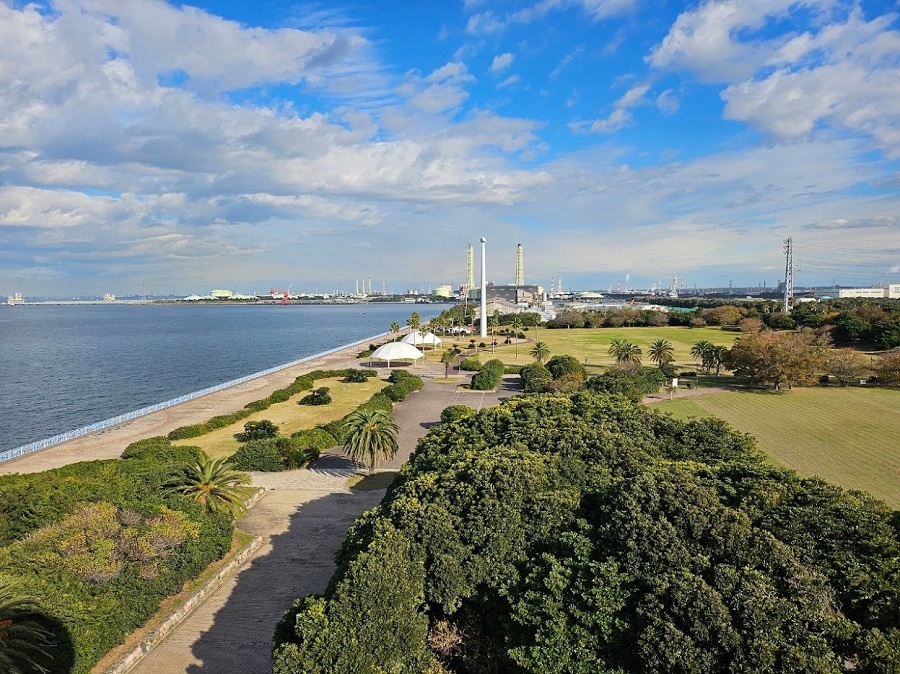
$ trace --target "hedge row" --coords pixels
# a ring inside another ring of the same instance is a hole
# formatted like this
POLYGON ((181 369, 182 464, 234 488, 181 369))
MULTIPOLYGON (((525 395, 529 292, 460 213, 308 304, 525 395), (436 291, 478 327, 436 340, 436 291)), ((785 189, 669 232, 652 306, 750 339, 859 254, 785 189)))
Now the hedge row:
MULTIPOLYGON (((401 401, 412 392, 420 389, 425 385, 421 378, 403 370, 394 370, 388 378, 390 385, 373 395, 369 400, 358 407, 355 411, 381 410, 390 413, 393 407, 393 403, 401 401)), ((335 444, 343 444, 346 439, 345 425, 351 413, 339 419, 317 427, 330 434, 335 440, 335 444)))
POLYGON ((334 438, 323 432, 321 442, 311 442, 299 434, 289 437, 278 437, 251 441, 243 444, 240 449, 228 459, 235 469, 256 471, 275 472, 303 467, 319 456, 321 450, 335 444, 334 438))
POLYGON ((285 388, 276 390, 267 397, 247 404, 243 409, 228 415, 216 416, 205 422, 176 428, 167 435, 168 440, 176 440, 194 438, 232 424, 245 418, 256 412, 262 411, 268 408, 273 404, 287 401, 293 396, 300 392, 312 389, 316 380, 328 378, 358 376, 350 373, 363 372, 367 378, 377 376, 377 371, 369 369, 346 368, 339 370, 317 370, 297 377, 293 383, 285 388))
POLYGON ((102 656, 155 613, 163 599, 180 591, 183 585, 230 549, 233 525, 229 517, 207 514, 199 505, 180 495, 166 495, 161 488, 175 466, 197 457, 197 448, 172 446, 165 437, 144 439, 127 447, 121 460, 86 461, 35 474, 0 476, 0 575, 15 578, 18 589, 25 594, 40 597, 43 612, 38 618, 53 631, 53 660, 42 664, 52 673, 87 673, 102 656))
POLYGON ((501 360, 493 359, 485 363, 479 372, 473 375, 471 382, 471 388, 475 390, 492 390, 497 388, 505 372, 505 366, 501 360))

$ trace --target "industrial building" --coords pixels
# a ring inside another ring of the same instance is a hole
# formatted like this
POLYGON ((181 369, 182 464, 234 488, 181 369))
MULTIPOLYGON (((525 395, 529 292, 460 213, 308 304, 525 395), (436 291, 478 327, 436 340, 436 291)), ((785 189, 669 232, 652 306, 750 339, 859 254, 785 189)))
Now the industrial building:
POLYGON ((839 290, 839 298, 860 298, 883 299, 900 299, 900 284, 890 284, 886 285, 864 288, 843 288, 839 290))
POLYGON ((491 283, 487 283, 486 290, 487 301, 502 300, 514 306, 525 307, 537 307, 543 304, 546 299, 544 289, 538 285, 499 285, 491 283))

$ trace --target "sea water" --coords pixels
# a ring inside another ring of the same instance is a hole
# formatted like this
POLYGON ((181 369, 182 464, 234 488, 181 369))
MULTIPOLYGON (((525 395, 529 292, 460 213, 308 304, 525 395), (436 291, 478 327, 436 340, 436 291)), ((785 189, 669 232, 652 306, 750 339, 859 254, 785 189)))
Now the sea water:
POLYGON ((392 321, 404 326, 414 310, 424 319, 437 315, 445 306, 432 304, 272 305, 188 305, 176 304, 96 305, 35 305, 0 307, 0 452, 121 414, 388 331, 392 321))

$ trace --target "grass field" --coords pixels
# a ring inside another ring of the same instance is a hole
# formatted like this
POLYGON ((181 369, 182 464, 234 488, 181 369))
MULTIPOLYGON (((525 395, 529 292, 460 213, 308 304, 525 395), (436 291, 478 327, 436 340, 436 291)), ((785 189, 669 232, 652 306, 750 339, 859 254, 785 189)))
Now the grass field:
POLYGON ((672 413, 677 418, 712 416, 721 418, 737 429, 757 437, 759 447, 778 464, 795 470, 803 476, 817 476, 846 488, 866 490, 895 508, 900 506, 900 391, 852 388, 804 388, 781 393, 724 392, 652 404, 653 409, 672 413))
POLYGON ((337 378, 316 380, 315 387, 327 386, 333 402, 323 406, 297 405, 297 403, 307 392, 300 393, 284 403, 277 403, 266 409, 236 423, 199 437, 176 441, 176 445, 200 446, 208 455, 215 458, 232 455, 240 445, 232 436, 242 431, 245 422, 267 419, 278 425, 281 435, 288 435, 299 430, 311 428, 320 423, 326 423, 340 418, 368 400, 374 393, 384 387, 388 383, 377 378, 371 378, 365 383, 343 383, 337 378))
MULTIPOLYGON (((658 327, 576 329, 538 329, 536 338, 548 345, 551 355, 571 355, 590 365, 610 365, 615 361, 606 353, 613 339, 626 339, 638 345, 644 351, 644 365, 654 365, 646 356, 650 344, 659 339, 664 339, 671 342, 675 351, 675 365, 684 366, 695 364, 689 352, 697 341, 706 340, 718 345, 731 346, 738 333, 723 331, 717 328, 693 328, 664 326, 658 327)), ((497 345, 494 356, 509 364, 527 364, 532 360, 527 354, 533 343, 529 341, 518 345, 518 357, 515 357, 516 348, 512 345, 497 345)), ((535 340, 536 331, 531 327, 525 334, 529 340, 535 340)), ((481 360, 491 357, 489 347, 481 360)), ((476 337, 476 343, 483 341, 489 344, 490 336, 485 340, 476 337)), ((468 339, 460 344, 468 347, 468 339)), ((502 342, 503 337, 497 336, 498 342, 502 342)))

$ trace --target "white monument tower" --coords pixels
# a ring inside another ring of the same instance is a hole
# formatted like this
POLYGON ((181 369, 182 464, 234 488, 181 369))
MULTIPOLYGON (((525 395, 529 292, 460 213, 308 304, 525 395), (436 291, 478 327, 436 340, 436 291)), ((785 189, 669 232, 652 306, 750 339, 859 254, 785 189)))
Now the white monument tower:
POLYGON ((486 241, 485 237, 481 237, 481 285, 480 308, 480 338, 487 338, 487 311, 486 288, 486 241))

